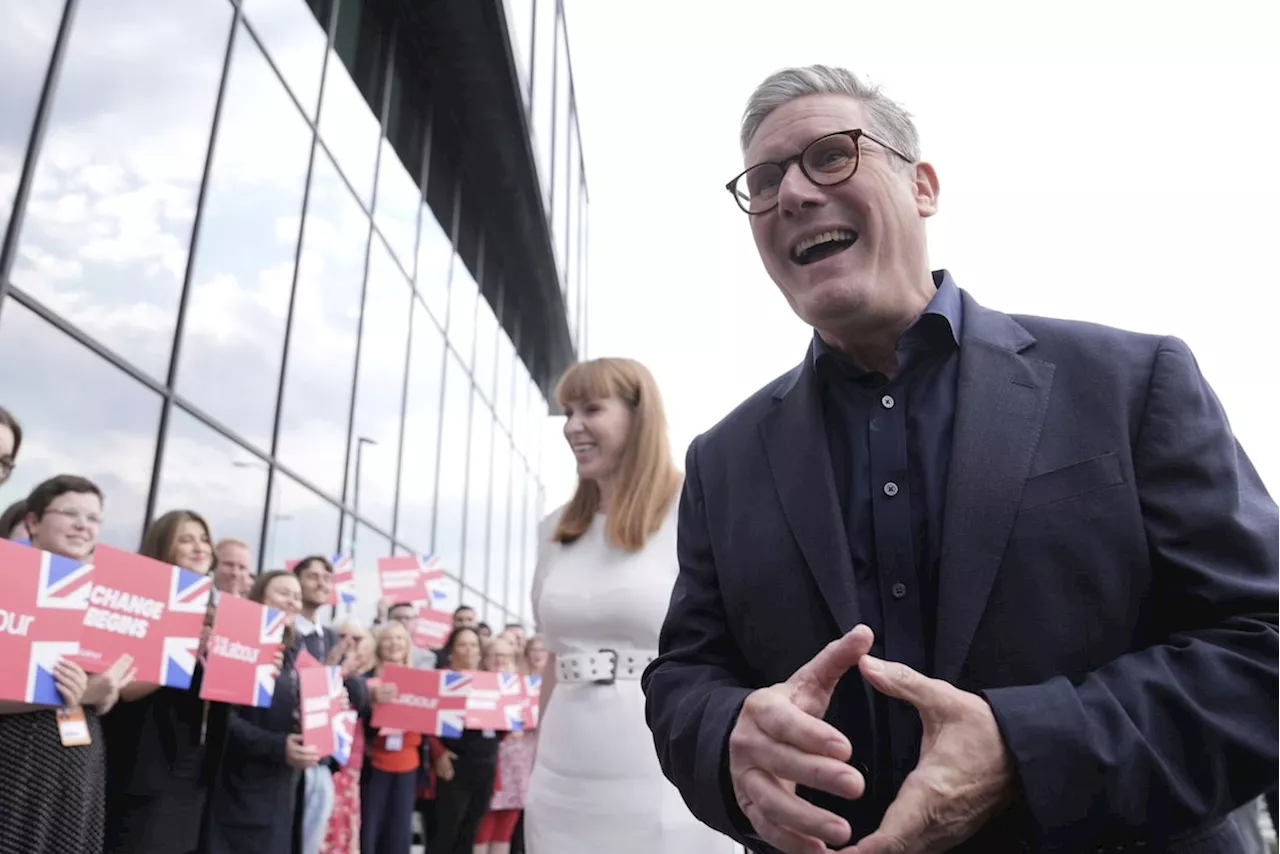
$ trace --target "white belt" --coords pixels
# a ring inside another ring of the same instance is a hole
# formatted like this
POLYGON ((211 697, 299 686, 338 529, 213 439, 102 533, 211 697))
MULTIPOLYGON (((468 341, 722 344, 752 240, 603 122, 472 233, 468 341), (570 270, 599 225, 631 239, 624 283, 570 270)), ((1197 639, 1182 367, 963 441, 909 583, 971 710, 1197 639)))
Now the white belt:
POLYGON ((591 683, 607 685, 619 680, 639 680, 645 669, 658 655, 657 651, 626 649, 602 649, 596 652, 568 654, 556 654, 556 682, 561 683, 591 683))

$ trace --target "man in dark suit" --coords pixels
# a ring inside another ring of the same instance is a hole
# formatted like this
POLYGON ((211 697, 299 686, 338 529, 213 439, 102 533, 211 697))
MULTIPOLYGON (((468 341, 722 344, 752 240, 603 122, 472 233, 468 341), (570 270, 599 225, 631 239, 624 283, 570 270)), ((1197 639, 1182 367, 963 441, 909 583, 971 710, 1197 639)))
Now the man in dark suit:
POLYGON ((679 572, 657 658, 645 675, 648 719, 664 770, 700 819, 758 851, 809 852, 850 845, 861 854, 945 851, 1250 851, 1250 840, 1228 816, 1275 784, 1277 763, 1277 512, 1185 344, 1071 321, 1006 315, 984 308, 928 263, 924 224, 937 209, 938 176, 920 156, 917 132, 903 108, 843 70, 817 66, 778 72, 759 87, 744 116, 742 142, 747 170, 727 186, 749 219, 763 263, 796 313, 816 330, 802 364, 762 389, 690 446, 679 523, 679 572))

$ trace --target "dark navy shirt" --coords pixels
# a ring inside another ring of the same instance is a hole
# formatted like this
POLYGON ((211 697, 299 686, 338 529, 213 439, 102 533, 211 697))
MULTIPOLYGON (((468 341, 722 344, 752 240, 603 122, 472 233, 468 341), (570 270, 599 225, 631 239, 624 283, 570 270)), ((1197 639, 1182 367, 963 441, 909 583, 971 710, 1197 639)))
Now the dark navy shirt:
MULTIPOLYGON (((879 372, 867 371, 814 335, 811 353, 822 386, 827 435, 851 555, 862 620, 875 632, 874 655, 932 674, 944 497, 951 454, 963 310, 960 291, 945 270, 932 273, 937 292, 922 314, 900 334, 897 346, 899 373, 892 381, 879 372)), ((877 696, 872 709, 874 734, 864 742, 877 744, 877 778, 893 777, 896 789, 917 761, 921 733, 917 714, 906 704, 877 696)))

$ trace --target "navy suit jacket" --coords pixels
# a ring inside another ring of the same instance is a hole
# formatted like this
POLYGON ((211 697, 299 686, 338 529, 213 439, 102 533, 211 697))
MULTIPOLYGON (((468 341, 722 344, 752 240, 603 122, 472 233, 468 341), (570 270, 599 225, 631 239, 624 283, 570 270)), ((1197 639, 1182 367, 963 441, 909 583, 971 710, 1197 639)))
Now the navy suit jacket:
MULTIPOLYGON (((1277 512, 1185 343, 1082 323, 1007 315, 982 308, 966 294, 952 457, 946 492, 934 676, 987 698, 1020 777, 1018 800, 961 850, 1092 850, 1142 841, 1175 851, 1233 851, 1238 841, 1225 815, 1275 784, 1277 764, 1277 512)), ((690 446, 679 518, 679 571, 656 660, 644 674, 648 718, 662 767, 700 820, 759 851, 768 851, 737 807, 727 772, 727 738, 749 691, 783 681, 827 644, 859 623, 858 598, 830 462, 817 377, 809 360, 761 390, 690 446)), ((856 839, 874 830, 895 793, 892 770, 866 767, 873 745, 854 741, 854 759, 868 771, 868 795, 854 802, 802 790, 806 797, 850 819, 856 839)), ((870 731, 869 689, 855 669, 839 685, 826 719, 846 733, 870 731)))

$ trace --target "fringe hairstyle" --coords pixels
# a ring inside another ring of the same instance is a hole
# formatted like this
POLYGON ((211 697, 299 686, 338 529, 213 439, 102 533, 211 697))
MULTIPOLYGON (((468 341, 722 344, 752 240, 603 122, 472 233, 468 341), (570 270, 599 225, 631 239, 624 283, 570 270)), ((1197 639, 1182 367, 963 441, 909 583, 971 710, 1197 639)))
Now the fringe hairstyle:
MULTIPOLYGON (((153 521, 146 529, 138 554, 167 563, 174 563, 180 527, 187 521, 194 521, 203 528, 205 536, 210 540, 211 552, 213 548, 213 540, 209 526, 204 517, 190 509, 176 509, 168 512, 153 521)), ((217 552, 213 552, 208 574, 212 575, 217 566, 217 552)))
MULTIPOLYGON (((557 385, 556 396, 561 407, 573 402, 617 398, 631 410, 632 418, 606 523, 606 537, 611 544, 630 552, 640 551, 649 536, 659 530, 681 486, 682 478, 671 457, 665 412, 659 391, 650 371, 637 361, 623 358, 602 358, 572 365, 557 385)), ((552 540, 562 543, 574 543, 588 530, 600 506, 601 496, 598 485, 593 480, 579 479, 575 493, 557 523, 552 540)))

